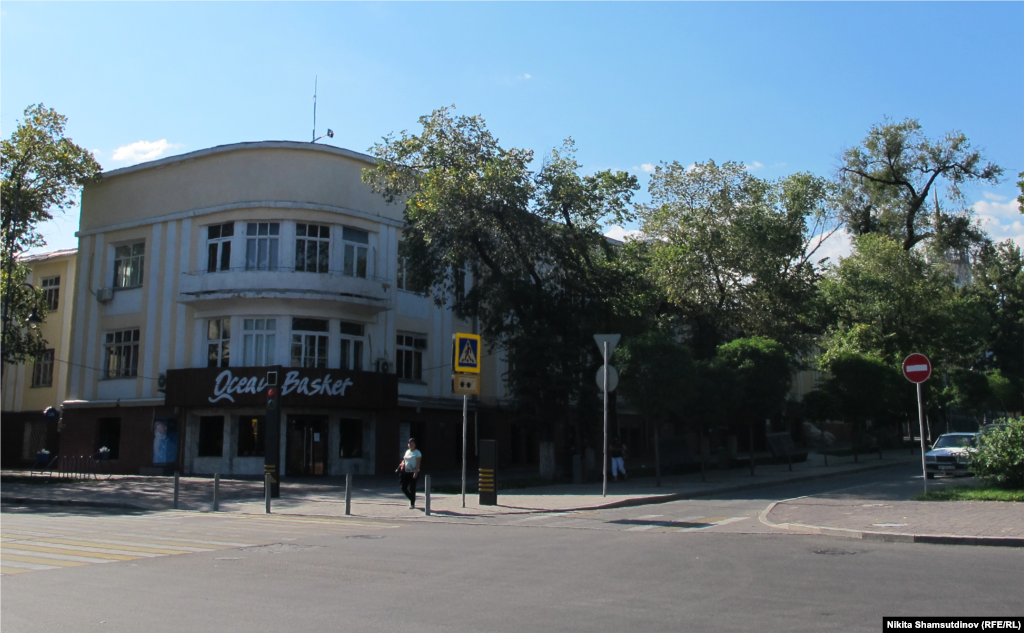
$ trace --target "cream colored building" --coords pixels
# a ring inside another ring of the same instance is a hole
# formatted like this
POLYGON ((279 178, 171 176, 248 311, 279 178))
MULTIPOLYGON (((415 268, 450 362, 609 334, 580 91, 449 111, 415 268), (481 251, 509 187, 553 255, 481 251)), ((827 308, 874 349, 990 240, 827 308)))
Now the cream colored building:
MULTIPOLYGON (((335 147, 299 142, 255 142, 216 147, 104 173, 102 181, 84 186, 71 336, 62 443, 71 452, 90 454, 105 445, 120 472, 157 472, 183 468, 185 473, 262 474, 266 376, 276 370, 282 383, 281 462, 294 475, 390 472, 406 437, 419 433, 423 452, 434 451, 434 466, 454 466, 461 440, 461 398, 451 393, 451 333, 472 331, 472 324, 454 319, 450 310, 406 288, 399 252, 403 206, 390 205, 361 182, 361 170, 374 164, 373 157, 335 147)), ((485 357, 483 402, 497 403, 503 396, 498 359, 485 357)))
POLYGON ((44 413, 48 408, 59 409, 64 399, 68 374, 67 351, 70 347, 71 321, 73 310, 71 285, 76 273, 76 249, 68 249, 21 257, 20 261, 26 264, 30 271, 27 282, 44 292, 49 310, 40 326, 46 345, 46 353, 38 361, 7 367, 3 373, 2 394, 3 462, 6 467, 33 460, 40 449, 56 450, 57 419, 47 419, 44 413))

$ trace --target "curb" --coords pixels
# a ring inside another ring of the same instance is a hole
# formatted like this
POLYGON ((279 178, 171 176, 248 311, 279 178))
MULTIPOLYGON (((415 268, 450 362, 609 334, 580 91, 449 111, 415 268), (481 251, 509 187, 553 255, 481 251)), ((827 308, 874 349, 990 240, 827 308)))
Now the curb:
POLYGON ((154 511, 153 509, 135 504, 120 502, 111 502, 65 499, 44 499, 21 497, 0 497, 0 504, 9 505, 35 505, 66 506, 87 507, 121 509, 127 509, 141 511, 154 511))
POLYGON ((1011 547, 1019 548, 1024 547, 1024 537, 997 537, 898 533, 858 530, 811 525, 796 523, 774 523, 767 518, 776 505, 793 499, 789 499, 772 503, 759 514, 759 519, 762 524, 770 527, 799 533, 853 539, 894 543, 923 543, 927 544, 1011 547))

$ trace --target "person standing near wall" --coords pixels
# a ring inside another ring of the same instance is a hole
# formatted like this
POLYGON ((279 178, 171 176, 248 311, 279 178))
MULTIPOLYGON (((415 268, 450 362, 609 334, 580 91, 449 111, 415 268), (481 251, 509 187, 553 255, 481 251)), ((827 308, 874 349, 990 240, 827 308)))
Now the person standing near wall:
POLYGON ((416 444, 415 439, 411 438, 408 441, 408 449, 398 467, 400 474, 400 480, 402 492, 406 495, 410 502, 410 508, 415 508, 416 489, 418 477, 422 464, 422 453, 416 449, 416 444))
POLYGON ((608 454, 611 461, 612 471, 614 481, 618 481, 618 474, 620 471, 624 479, 628 479, 624 464, 624 460, 626 448, 619 437, 615 437, 609 446, 608 454))

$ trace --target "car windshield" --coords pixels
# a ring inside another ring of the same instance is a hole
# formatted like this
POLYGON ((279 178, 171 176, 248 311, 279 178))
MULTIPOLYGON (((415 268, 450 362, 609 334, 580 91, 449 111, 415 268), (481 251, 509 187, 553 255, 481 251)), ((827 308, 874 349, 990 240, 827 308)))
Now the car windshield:
POLYGON ((933 448, 948 448, 971 447, 975 446, 974 435, 942 435, 936 442, 933 448))

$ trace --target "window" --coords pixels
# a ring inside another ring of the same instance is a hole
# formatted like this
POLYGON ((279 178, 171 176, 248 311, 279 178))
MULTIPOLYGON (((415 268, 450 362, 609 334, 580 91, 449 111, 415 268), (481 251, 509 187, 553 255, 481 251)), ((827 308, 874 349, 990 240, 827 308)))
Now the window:
POLYGON ((55 349, 47 349, 35 362, 33 367, 31 387, 52 387, 53 367, 55 356, 55 349))
POLYGON ((114 287, 119 288, 129 288, 141 286, 142 282, 144 265, 144 241, 133 244, 115 247, 114 272, 114 287))
POLYGON ((329 272, 330 228, 326 226, 311 224, 296 224, 296 254, 295 271, 325 273, 329 272))
POLYGON ((59 299, 60 277, 56 276, 41 279, 41 287, 44 293, 45 302, 49 311, 56 311, 59 306, 59 299))
POLYGON ((243 320, 243 366, 266 366, 275 365, 276 319, 254 319, 248 318, 243 320))
POLYGON ((400 379, 422 381, 422 361, 423 351, 427 346, 427 338, 400 334, 397 337, 396 362, 396 373, 400 379))
POLYGON ((121 424, 121 418, 101 418, 97 420, 95 444, 95 451, 98 452, 101 448, 105 447, 109 450, 108 459, 113 459, 115 460, 119 458, 119 451, 121 424))
POLYGON ((340 444, 339 457, 344 458, 359 458, 363 456, 363 425, 361 419, 343 419, 340 420, 340 444))
POLYGON ((406 242, 400 242, 398 246, 398 265, 397 286, 399 289, 422 294, 426 292, 426 287, 418 283, 410 274, 408 266, 409 250, 406 242))
POLYGON ((279 236, 280 224, 275 222, 263 222, 259 223, 247 223, 246 232, 246 270, 277 270, 278 264, 279 236))
POLYGON ((208 319, 208 329, 207 333, 208 347, 208 367, 228 367, 230 359, 230 318, 208 319))
POLYGON ((460 268, 455 270, 455 278, 454 282, 455 288, 455 304, 461 304, 465 301, 467 272, 466 272, 465 268, 460 268))
POLYGON ((238 448, 238 457, 261 457, 265 455, 265 438, 266 420, 265 416, 239 417, 238 448))
POLYGON ((207 239, 208 255, 207 272, 225 271, 230 270, 231 250, 231 242, 234 231, 234 223, 226 223, 207 227, 208 233, 207 239))
POLYGON ((199 422, 198 445, 198 457, 221 457, 223 450, 223 440, 224 420, 224 416, 201 416, 199 422))
POLYGON ((367 260, 369 236, 368 232, 343 226, 344 260, 343 275, 365 278, 367 274, 367 260))
POLYGON ((293 318, 292 327, 291 367, 327 368, 328 336, 328 320, 305 318, 293 318))
POLYGON ((140 329, 130 329, 105 333, 105 370, 107 378, 133 377, 137 375, 139 351, 140 329))
POLYGON ((346 322, 342 321, 340 325, 341 365, 342 369, 359 371, 363 371, 364 328, 363 324, 346 322))

